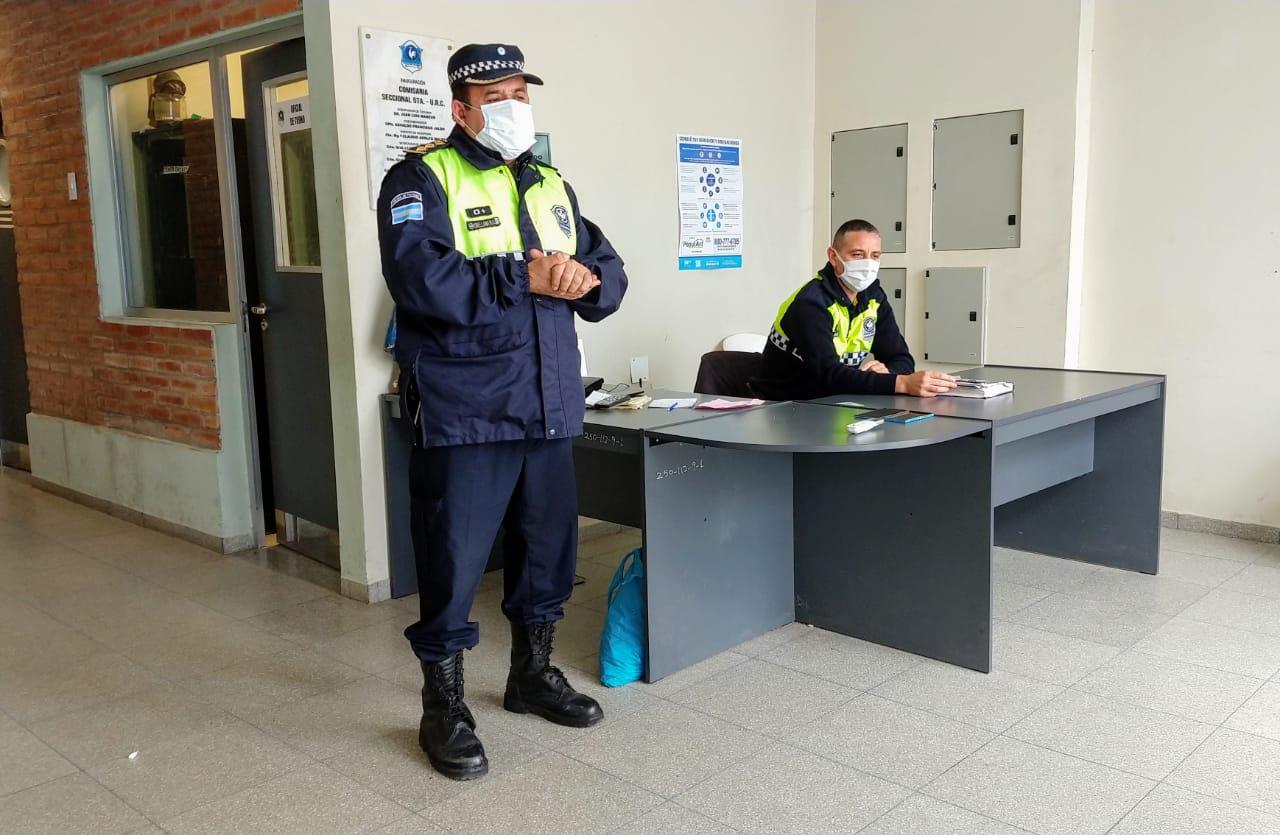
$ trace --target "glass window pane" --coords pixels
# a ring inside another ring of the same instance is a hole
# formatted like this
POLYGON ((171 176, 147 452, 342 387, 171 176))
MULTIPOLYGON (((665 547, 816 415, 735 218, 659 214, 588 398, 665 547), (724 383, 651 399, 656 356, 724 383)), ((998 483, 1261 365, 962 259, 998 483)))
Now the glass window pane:
POLYGON ((266 100, 270 102, 272 189, 278 267, 317 268, 321 266, 315 185, 312 137, 309 108, 309 85, 305 78, 281 83, 268 82, 266 100))
POLYGON ((210 69, 206 61, 113 85, 110 91, 117 155, 123 181, 122 208, 127 222, 130 282, 128 298, 131 307, 226 312, 229 306, 210 69))

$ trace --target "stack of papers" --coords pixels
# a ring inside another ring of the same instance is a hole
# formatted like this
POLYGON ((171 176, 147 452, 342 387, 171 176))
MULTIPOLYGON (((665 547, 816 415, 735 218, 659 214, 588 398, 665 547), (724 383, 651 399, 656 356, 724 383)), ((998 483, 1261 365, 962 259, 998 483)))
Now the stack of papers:
POLYGON ((698 398, 694 397, 688 398, 661 398, 652 400, 649 404, 649 408, 658 408, 670 410, 681 408, 689 408, 694 406, 698 403, 698 398))
POLYGON ((613 407, 614 410, 639 410, 651 402, 652 398, 644 395, 636 395, 621 403, 613 407))
POLYGON ((737 400, 716 399, 697 404, 695 408, 699 409, 722 410, 734 410, 748 408, 763 405, 764 401, 759 399, 737 400))
POLYGON ((957 379, 957 388, 951 391, 943 392, 941 396, 963 397, 968 398, 985 399, 1009 393, 1014 390, 1013 384, 1009 382, 986 381, 982 380, 957 379))

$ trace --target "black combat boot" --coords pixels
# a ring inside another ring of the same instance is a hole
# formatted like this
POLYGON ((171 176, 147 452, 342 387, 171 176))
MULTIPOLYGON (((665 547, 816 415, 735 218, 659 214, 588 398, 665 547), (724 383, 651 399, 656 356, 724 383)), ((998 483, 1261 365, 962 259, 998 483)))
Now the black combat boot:
POLYGON ((488 762, 482 745, 474 733, 476 725, 474 718, 462 699, 464 694, 462 651, 439 663, 422 662, 424 685, 422 692, 423 715, 420 726, 419 743, 435 769, 453 780, 469 780, 484 776, 488 770, 488 762))
POLYGON ((512 624, 511 666, 504 701, 504 709, 516 713, 532 713, 557 724, 573 727, 587 727, 595 725, 603 719, 603 712, 595 700, 574 690, 562 672, 550 663, 555 623, 512 624))

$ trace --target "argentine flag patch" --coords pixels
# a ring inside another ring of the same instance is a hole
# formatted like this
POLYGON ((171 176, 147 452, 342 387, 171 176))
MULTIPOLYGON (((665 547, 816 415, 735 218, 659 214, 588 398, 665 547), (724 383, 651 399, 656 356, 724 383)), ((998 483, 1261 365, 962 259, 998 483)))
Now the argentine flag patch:
POLYGON ((390 202, 391 225, 398 225, 410 220, 423 220, 423 206, 420 192, 412 191, 396 195, 390 202))

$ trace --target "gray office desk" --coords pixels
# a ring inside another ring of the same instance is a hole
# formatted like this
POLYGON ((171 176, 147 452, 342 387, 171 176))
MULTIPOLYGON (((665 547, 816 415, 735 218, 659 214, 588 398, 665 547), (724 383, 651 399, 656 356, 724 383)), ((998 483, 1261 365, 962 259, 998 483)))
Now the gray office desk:
POLYGON ((1164 376, 1001 366, 987 366, 960 371, 958 376, 1014 382, 1014 393, 989 399, 840 396, 814 401, 828 404, 853 401, 878 408, 888 406, 931 411, 939 415, 991 421, 994 449, 993 494, 996 544, 1155 575, 1158 569, 1165 385, 1164 376))
MULTIPOLYGON (((631 411, 587 409, 583 435, 575 440, 574 454, 581 514, 642 529, 647 610, 648 681, 655 681, 686 666, 792 620, 793 603, 790 528, 790 470, 780 457, 766 461, 763 470, 752 470, 752 460, 740 456, 724 466, 736 473, 733 488, 759 484, 764 506, 760 518, 718 517, 710 510, 723 504, 725 495, 695 492, 678 514, 670 503, 671 496, 687 496, 684 488, 701 482, 708 456, 689 455, 651 439, 652 432, 746 415, 685 408, 669 411, 647 408, 631 411), (721 546, 705 559, 705 528, 686 528, 685 512, 703 513, 700 519, 720 527, 714 536, 721 546), (744 547, 752 556, 740 560, 736 552, 744 547), (769 519, 787 516, 785 526, 769 519), (753 540, 768 547, 751 550, 753 540)), ((688 393, 662 390, 651 392, 654 397, 696 396, 688 393)))
POLYGON ((649 454, 658 466, 694 461, 698 464, 671 481, 649 486, 646 542, 682 553, 679 578, 701 590, 696 614, 683 609, 688 600, 649 597, 650 617, 687 625, 679 648, 662 647, 662 655, 691 663, 792 619, 977 669, 990 669, 992 432, 989 420, 939 417, 908 425, 889 424, 855 437, 846 432, 856 410, 809 403, 784 403, 730 417, 656 429, 648 432, 649 454), (744 565, 751 570, 743 579, 733 575, 744 565), (774 585, 759 584, 770 575, 774 585))

